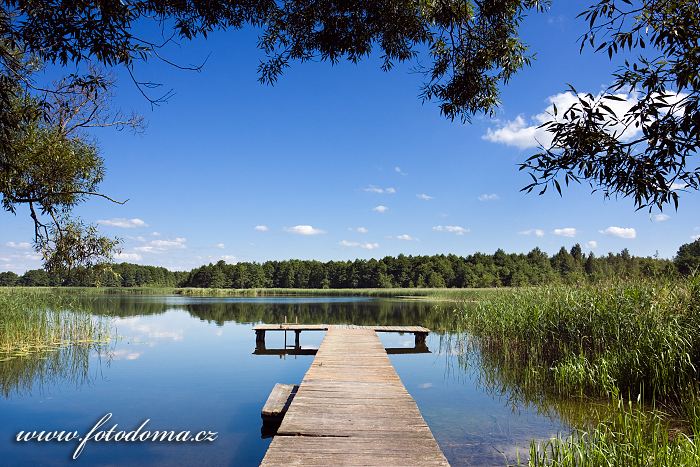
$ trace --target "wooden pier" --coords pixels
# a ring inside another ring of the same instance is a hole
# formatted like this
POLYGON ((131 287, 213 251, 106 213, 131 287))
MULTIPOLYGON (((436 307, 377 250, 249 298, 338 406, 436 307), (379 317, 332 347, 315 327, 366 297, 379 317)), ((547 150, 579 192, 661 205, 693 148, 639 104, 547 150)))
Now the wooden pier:
MULTIPOLYGON (((415 403, 396 373, 376 332, 412 332, 421 334, 423 343, 428 329, 409 326, 402 331, 359 326, 326 326, 327 332, 312 364, 287 409, 280 426, 269 447, 261 465, 265 466, 298 465, 312 466, 343 465, 407 466, 412 465, 449 465, 415 403)), ((281 329, 265 327, 264 331, 281 329)))

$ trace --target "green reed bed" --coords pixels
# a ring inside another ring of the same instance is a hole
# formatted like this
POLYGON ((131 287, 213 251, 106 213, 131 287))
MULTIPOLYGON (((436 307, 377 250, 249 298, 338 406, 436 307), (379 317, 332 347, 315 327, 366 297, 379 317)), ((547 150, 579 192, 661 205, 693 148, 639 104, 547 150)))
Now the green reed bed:
POLYGON ((540 443, 531 443, 529 464, 536 466, 547 466, 551 465, 579 467, 619 466, 632 467, 661 466, 700 466, 700 410, 697 406, 687 412, 690 417, 684 430, 675 429, 661 411, 648 411, 628 401, 626 405, 621 403, 613 418, 602 422, 590 429, 578 429, 569 437, 559 437, 540 443))
POLYGON ((650 397, 660 398, 675 396, 697 381, 700 361, 700 280, 689 280, 681 282, 642 282, 515 289, 492 296, 465 311, 465 325, 478 339, 479 345, 486 351, 498 352, 505 363, 534 364, 541 369, 541 382, 559 393, 616 396, 643 392, 650 397))
POLYGON ((495 295, 464 311, 465 325, 472 335, 485 363, 496 369, 492 374, 505 376, 512 386, 520 385, 528 395, 538 391, 542 398, 602 397, 612 401, 635 399, 640 394, 643 410, 620 406, 612 418, 590 426, 579 426, 570 438, 551 440, 541 445, 533 443, 530 462, 534 464, 573 465, 698 465, 700 458, 695 440, 700 425, 697 399, 700 362, 700 281, 696 278, 682 281, 624 282, 591 285, 559 286, 514 290, 495 295), (674 436, 666 424, 669 419, 684 419, 682 431, 674 436), (674 417, 669 417, 654 407, 662 407, 674 417))
POLYGON ((96 319, 86 313, 72 311, 70 305, 70 296, 13 288, 0 291, 0 362, 6 362, 15 358, 23 357, 40 352, 51 352, 70 345, 103 343, 109 340, 109 329, 105 320, 96 319))

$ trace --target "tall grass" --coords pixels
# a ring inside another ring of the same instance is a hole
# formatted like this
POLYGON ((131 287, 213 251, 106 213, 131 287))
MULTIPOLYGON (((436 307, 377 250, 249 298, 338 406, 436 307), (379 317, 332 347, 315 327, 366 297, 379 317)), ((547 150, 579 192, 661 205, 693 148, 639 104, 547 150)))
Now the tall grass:
POLYGON ((540 375, 541 382, 553 390, 565 395, 576 393, 617 397, 621 395, 643 393, 652 398, 671 398, 679 395, 698 380, 700 359, 700 283, 697 279, 680 282, 623 282, 604 285, 558 286, 527 289, 515 289, 493 296, 464 311, 465 325, 476 337, 483 350, 498 355, 504 364, 535 365, 543 370, 540 375))
POLYGON ((689 412, 688 427, 683 431, 674 430, 660 412, 641 409, 630 402, 620 406, 613 419, 604 421, 591 429, 578 429, 569 437, 558 437, 541 443, 531 442, 529 465, 538 466, 592 467, 605 466, 645 467, 650 466, 700 466, 700 414, 697 405, 689 412))
POLYGON ((39 292, 28 289, 0 289, 0 362, 4 362, 20 357, 25 357, 33 353, 54 351, 68 345, 104 342, 109 340, 109 329, 104 319, 96 319, 86 313, 71 311, 70 297, 39 292))
POLYGON ((613 416, 596 423, 577 426, 572 436, 531 444, 530 461, 531 465, 620 465, 700 465, 698 383, 700 363, 700 280, 696 278, 680 281, 613 282, 605 284, 515 289, 499 294, 463 310, 464 323, 485 364, 497 378, 506 380, 509 387, 517 387, 529 397, 536 392, 543 398, 602 398, 612 401, 622 401, 613 416), (670 429, 671 420, 683 420, 680 431, 670 429), (628 401, 638 399, 638 404, 632 407, 628 401))

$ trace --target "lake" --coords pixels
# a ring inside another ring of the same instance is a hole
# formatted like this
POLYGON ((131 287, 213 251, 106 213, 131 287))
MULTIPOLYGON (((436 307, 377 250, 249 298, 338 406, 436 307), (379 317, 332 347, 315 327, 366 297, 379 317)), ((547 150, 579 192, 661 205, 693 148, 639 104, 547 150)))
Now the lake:
MULTIPOLYGON (((331 297, 199 298, 173 296, 116 296, 76 298, 75 307, 109 323, 118 338, 102 347, 69 347, 42 358, 34 355, 0 363, 0 420, 3 439, 12 441, 0 443, 0 457, 2 465, 134 465, 258 465, 271 439, 262 436, 260 411, 275 383, 300 383, 314 356, 254 355, 255 343, 254 324, 285 322, 372 325, 422 325, 432 330, 426 342, 431 353, 391 354, 390 359, 452 465, 504 465, 526 456, 531 438, 544 439, 571 430, 556 411, 541 403, 526 403, 518 390, 502 381, 470 344, 469 336, 459 332, 453 314, 454 304, 424 301, 331 297), (106 413, 114 414, 107 427, 118 423, 118 429, 133 430, 148 418, 150 429, 218 432, 218 439, 211 443, 88 443, 76 461, 70 460, 77 442, 21 443, 13 441, 20 430, 61 430, 86 432, 106 413)), ((413 348, 413 334, 379 334, 386 348, 413 348)), ((302 332, 302 348, 319 347, 324 332, 302 332)), ((266 339, 267 348, 284 348, 284 332, 269 332, 266 339)))

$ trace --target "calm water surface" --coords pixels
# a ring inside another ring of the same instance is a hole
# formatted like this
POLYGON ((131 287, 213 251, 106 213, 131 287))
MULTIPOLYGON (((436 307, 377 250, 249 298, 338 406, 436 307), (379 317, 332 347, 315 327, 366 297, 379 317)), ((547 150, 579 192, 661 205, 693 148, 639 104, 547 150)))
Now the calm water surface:
MULTIPOLYGON (((568 430, 568 426, 552 414, 525 405, 485 373, 476 355, 465 355, 463 349, 469 338, 455 331, 450 307, 423 302, 356 298, 213 298, 109 296, 88 298, 75 307, 91 312, 98 319, 107 320, 120 337, 101 349, 71 348, 44 360, 32 356, 0 364, 0 465, 221 465, 243 466, 259 464, 271 439, 261 437, 260 410, 275 383, 300 383, 314 356, 275 356, 253 355, 255 343, 253 324, 284 322, 378 325, 423 325, 435 331, 426 340, 431 353, 391 355, 392 363, 426 419, 448 460, 454 465, 504 465, 527 453, 531 438, 547 438, 568 430), (86 432, 108 411, 114 414, 106 428, 117 422, 119 429, 132 430, 149 418, 149 429, 218 431, 218 439, 211 444, 143 443, 89 443, 77 461, 69 460, 77 443, 22 444, 12 441, 19 430, 64 430, 86 432)), ((413 335, 381 334, 385 348, 414 347, 413 335)), ((319 347, 323 332, 303 332, 301 338, 302 347, 319 347)), ((267 333, 267 348, 284 348, 283 332, 267 333)))

